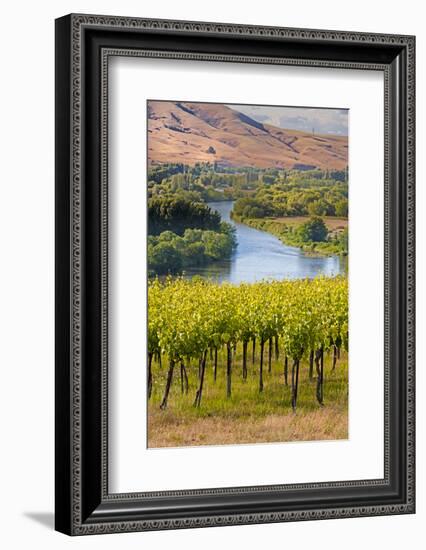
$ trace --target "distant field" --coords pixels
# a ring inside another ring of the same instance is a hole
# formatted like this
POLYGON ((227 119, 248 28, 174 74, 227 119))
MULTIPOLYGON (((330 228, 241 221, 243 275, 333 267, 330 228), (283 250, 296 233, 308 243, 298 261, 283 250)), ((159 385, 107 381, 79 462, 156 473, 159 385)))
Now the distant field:
MULTIPOLYGON (((343 229, 342 230, 348 227, 348 218, 341 218, 326 216, 322 218, 330 232, 336 230, 343 229)), ((296 216, 292 217, 286 217, 266 218, 266 219, 281 223, 287 225, 298 225, 307 221, 310 219, 308 216, 296 216)))
POLYGON ((265 365, 263 394, 258 392, 258 356, 253 366, 250 357, 247 381, 243 380, 241 374, 241 351, 237 350, 232 380, 232 397, 226 399, 226 379, 225 354, 219 354, 218 379, 214 381, 212 363, 208 364, 201 408, 193 407, 194 396, 198 383, 198 368, 195 364, 188 370, 189 386, 188 394, 182 393, 179 369, 176 369, 167 409, 161 411, 160 404, 166 382, 167 370, 166 365, 153 364, 154 387, 148 408, 148 446, 152 448, 159 447, 169 447, 298 441, 348 439, 348 371, 347 354, 343 352, 334 372, 331 369, 331 355, 325 355, 324 406, 319 405, 315 396, 316 380, 309 380, 308 372, 309 366, 305 360, 301 364, 297 413, 292 412, 290 386, 285 386, 283 372, 283 358, 273 359, 271 373, 265 365))

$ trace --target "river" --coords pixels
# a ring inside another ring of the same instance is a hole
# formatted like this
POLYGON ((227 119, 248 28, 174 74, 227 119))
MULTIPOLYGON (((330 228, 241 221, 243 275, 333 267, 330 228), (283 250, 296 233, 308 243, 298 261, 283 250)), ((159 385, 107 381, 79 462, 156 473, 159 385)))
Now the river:
POLYGON ((188 277, 195 275, 212 278, 219 282, 228 281, 232 283, 252 282, 264 279, 285 279, 312 278, 319 274, 333 276, 344 272, 344 262, 338 256, 326 257, 311 257, 304 255, 301 249, 283 244, 277 237, 266 232, 258 230, 232 220, 230 216, 233 206, 233 201, 219 201, 207 203, 211 208, 219 212, 223 220, 235 226, 238 245, 230 260, 220 261, 200 268, 188 269, 184 275, 188 277))

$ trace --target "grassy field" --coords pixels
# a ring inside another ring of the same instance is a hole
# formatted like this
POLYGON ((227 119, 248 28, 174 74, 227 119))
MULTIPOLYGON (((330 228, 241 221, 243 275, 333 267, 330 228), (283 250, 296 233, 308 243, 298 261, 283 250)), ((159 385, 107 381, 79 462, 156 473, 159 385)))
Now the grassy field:
MULTIPOLYGON (((331 232, 338 230, 342 230, 348 227, 348 218, 341 218, 330 216, 323 216, 322 218, 328 229, 331 232)), ((309 220, 309 216, 285 216, 287 217, 267 218, 284 225, 291 225, 296 226, 309 220)))
MULTIPOLYGON (((160 405, 167 377, 167 367, 164 359, 161 370, 157 362, 153 362, 153 388, 148 407, 148 446, 152 448, 202 445, 245 444, 276 442, 346 439, 348 435, 348 365, 346 353, 342 353, 335 370, 331 370, 332 357, 326 354, 324 364, 324 406, 319 405, 315 396, 316 381, 308 378, 309 367, 306 361, 301 362, 297 410, 294 414, 291 407, 291 388, 284 385, 283 358, 273 359, 271 373, 268 372, 267 350, 265 348, 264 371, 264 392, 258 393, 258 381, 259 357, 252 366, 250 345, 247 381, 243 380, 241 372, 241 350, 237 349, 233 364, 232 379, 232 397, 226 398, 226 382, 225 351, 220 354, 216 382, 214 380, 212 363, 209 358, 205 376, 201 408, 195 408, 193 404, 198 382, 198 366, 194 364, 188 369, 189 389, 188 394, 182 393, 179 366, 175 368, 167 409, 161 410, 160 405)), ((291 369, 289 364, 289 385, 291 381, 291 369)))

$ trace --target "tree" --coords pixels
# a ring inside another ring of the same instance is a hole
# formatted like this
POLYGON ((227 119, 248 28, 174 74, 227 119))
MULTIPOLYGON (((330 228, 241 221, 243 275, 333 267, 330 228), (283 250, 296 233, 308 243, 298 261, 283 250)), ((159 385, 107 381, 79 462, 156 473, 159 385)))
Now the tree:
POLYGON ((327 203, 323 200, 315 200, 308 204, 308 205, 307 209, 310 215, 313 216, 323 216, 327 214, 328 207, 327 203))
POLYGON ((205 248, 205 252, 208 256, 214 260, 218 260, 224 257, 229 256, 232 250, 232 242, 227 236, 222 234, 209 231, 205 231, 203 234, 203 241, 205 248))
POLYGON ((348 254, 349 249, 348 236, 348 228, 346 228, 338 235, 338 240, 342 249, 343 254, 348 254))
POLYGON ((298 231, 299 235, 303 242, 323 242, 327 240, 328 231, 326 226, 322 218, 318 217, 311 217, 310 220, 301 225, 298 231))
POLYGON ((225 222, 221 222, 219 231, 192 229, 186 229, 182 237, 170 231, 165 231, 156 236, 148 235, 148 263, 149 277, 154 277, 155 275, 174 274, 191 267, 200 266, 210 262, 229 257, 237 245, 234 228, 225 222))
POLYGON ((274 175, 266 174, 264 174, 262 178, 263 183, 269 185, 274 183, 276 178, 275 177, 274 175))
POLYGON ((205 245, 201 242, 194 242, 187 245, 182 252, 183 256, 184 265, 189 267, 198 266, 202 266, 205 262, 206 264, 205 245))
POLYGON ((341 217, 347 217, 348 215, 348 203, 347 199, 344 199, 336 203, 335 208, 336 216, 341 217))
POLYGON ((156 197, 152 197, 148 202, 148 234, 157 235, 162 232, 169 230, 179 235, 183 234, 186 228, 195 228, 213 230, 219 230, 221 219, 219 213, 210 209, 205 203, 197 202, 175 195, 176 196, 156 197))
POLYGON ((249 218, 261 218, 265 217, 265 213, 264 209, 258 206, 246 206, 243 212, 243 216, 249 218))
POLYGON ((148 262, 149 268, 159 274, 175 273, 180 271, 182 264, 182 260, 180 254, 173 245, 166 242, 160 242, 156 247, 148 247, 148 262))

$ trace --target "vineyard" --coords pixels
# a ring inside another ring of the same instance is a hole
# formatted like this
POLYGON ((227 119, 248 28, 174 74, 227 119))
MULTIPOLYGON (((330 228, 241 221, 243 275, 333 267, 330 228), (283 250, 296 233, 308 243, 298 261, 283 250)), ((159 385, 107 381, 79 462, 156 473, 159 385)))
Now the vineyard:
POLYGON ((161 413, 165 414, 168 406, 181 396, 190 399, 193 410, 201 410, 206 404, 206 382, 223 388, 223 402, 232 401, 235 382, 238 378, 238 392, 243 393, 249 378, 263 404, 270 390, 271 399, 276 397, 268 385, 268 375, 273 371, 282 388, 288 387, 289 405, 296 412, 299 395, 306 399, 312 392, 319 408, 325 404, 324 385, 324 356, 330 357, 330 372, 334 372, 342 353, 346 356, 348 348, 348 294, 347 277, 321 277, 311 280, 264 281, 252 284, 219 284, 200 278, 194 278, 190 281, 182 278, 170 278, 150 281, 148 291, 148 398, 156 396, 161 413), (301 379, 300 372, 302 361, 307 365, 306 381, 312 382, 306 391, 301 392, 299 386, 301 379))

